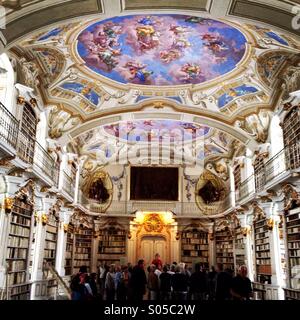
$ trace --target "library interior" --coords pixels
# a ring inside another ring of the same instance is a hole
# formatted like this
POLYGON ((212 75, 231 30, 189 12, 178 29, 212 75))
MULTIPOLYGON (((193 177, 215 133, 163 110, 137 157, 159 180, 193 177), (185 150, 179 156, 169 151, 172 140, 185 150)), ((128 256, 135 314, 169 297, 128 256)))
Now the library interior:
POLYGON ((2 0, 0 4, 1 19, 0 42, 0 300, 224 300, 300 300, 300 1, 271 0, 81 0, 2 0))

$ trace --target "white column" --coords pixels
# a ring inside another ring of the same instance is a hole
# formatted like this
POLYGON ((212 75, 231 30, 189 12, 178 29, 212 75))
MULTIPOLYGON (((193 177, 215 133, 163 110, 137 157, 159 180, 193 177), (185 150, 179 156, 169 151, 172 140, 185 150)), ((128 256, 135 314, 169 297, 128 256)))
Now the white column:
POLYGON ((209 265, 211 266, 215 266, 216 264, 216 253, 215 236, 214 227, 212 226, 209 227, 208 236, 208 245, 209 265))
POLYGON ((72 211, 67 210, 69 209, 62 208, 59 214, 59 224, 57 238, 57 248, 56 253, 55 268, 58 273, 61 277, 65 275, 65 255, 66 251, 67 235, 65 228, 67 228, 70 218, 72 214, 72 211))
POLYGON ((74 194, 74 198, 73 202, 75 203, 79 203, 78 195, 79 193, 79 186, 80 174, 81 166, 81 162, 79 162, 77 169, 75 183, 74 194))
POLYGON ((246 246, 246 262, 248 270, 248 276, 251 281, 254 281, 255 272, 254 269, 254 231, 252 227, 251 229, 252 221, 253 216, 248 215, 247 217, 246 215, 246 223, 245 227, 246 241, 245 240, 246 246))
POLYGON ((9 223, 10 225, 10 214, 6 212, 5 207, 5 196, 1 194, 0 199, 0 205, 1 203, 0 212, 0 288, 5 288, 6 268, 6 256, 8 241, 9 227, 10 229, 9 223))
POLYGON ((233 168, 232 166, 228 166, 229 170, 229 174, 230 188, 230 194, 231 202, 231 206, 234 208, 236 204, 235 195, 235 184, 234 177, 233 168))

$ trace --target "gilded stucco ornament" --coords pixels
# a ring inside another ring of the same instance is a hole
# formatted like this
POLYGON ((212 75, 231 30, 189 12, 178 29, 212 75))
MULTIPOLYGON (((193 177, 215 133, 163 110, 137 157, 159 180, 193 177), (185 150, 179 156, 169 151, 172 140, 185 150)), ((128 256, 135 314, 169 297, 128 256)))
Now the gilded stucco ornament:
POLYGON ((249 116, 247 116, 244 120, 240 121, 236 121, 236 126, 240 128, 250 135, 252 137, 254 137, 257 142, 265 143, 267 139, 270 122, 271 118, 269 112, 265 111, 260 111, 259 114, 253 114, 249 116))
MULTIPOLYGON (((81 189, 85 198, 88 199, 89 205, 88 205, 91 211, 101 213, 106 211, 110 205, 112 200, 113 192, 113 186, 112 181, 108 173, 101 168, 95 168, 97 169, 89 171, 85 170, 82 184, 81 189)), ((87 161, 86 165, 90 163, 87 161)))
POLYGON ((208 215, 217 213, 222 212, 225 204, 224 202, 226 195, 226 187, 223 181, 215 175, 209 171, 205 170, 200 176, 195 189, 195 197, 196 203, 201 212, 208 215))
POLYGON ((60 109, 58 106, 55 106, 51 108, 48 119, 48 126, 49 128, 48 133, 50 138, 55 139, 59 138, 65 133, 71 130, 81 123, 81 119, 77 116, 73 116, 69 113, 60 109))

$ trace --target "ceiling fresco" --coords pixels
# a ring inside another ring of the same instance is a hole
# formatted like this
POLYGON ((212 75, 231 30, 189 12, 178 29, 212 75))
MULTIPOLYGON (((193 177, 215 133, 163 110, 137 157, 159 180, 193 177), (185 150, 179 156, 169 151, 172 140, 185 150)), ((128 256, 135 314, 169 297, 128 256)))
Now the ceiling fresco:
MULTIPOLYGON (((86 67, 101 75, 121 83, 131 83, 143 85, 153 85, 157 86, 189 84, 199 84, 223 75, 233 70, 242 59, 245 52, 246 37, 237 29, 222 22, 198 17, 179 15, 160 14, 148 16, 136 15, 117 17, 94 23, 79 34, 77 49, 78 53, 85 63, 86 67)), ((52 29, 52 33, 59 32, 52 29)))
MULTIPOLYGON (((145 143, 153 143, 152 148, 158 148, 160 142, 163 148, 174 151, 174 156, 180 153, 183 147, 186 155, 190 154, 201 160, 214 157, 231 157, 232 153, 240 143, 230 135, 224 132, 204 125, 202 126, 194 123, 169 120, 137 120, 135 121, 125 121, 99 127, 88 131, 76 137, 70 145, 76 153, 82 156, 87 155, 104 163, 114 161, 131 150, 137 151, 145 148, 145 143)), ((151 153, 150 158, 156 157, 151 153)))
POLYGON ((184 141, 191 141, 204 136, 210 132, 210 128, 191 123, 186 122, 182 122, 171 120, 137 120, 135 121, 128 121, 104 126, 104 131, 110 135, 117 138, 131 142, 140 142, 157 141, 165 139, 169 139, 177 143, 184 141))

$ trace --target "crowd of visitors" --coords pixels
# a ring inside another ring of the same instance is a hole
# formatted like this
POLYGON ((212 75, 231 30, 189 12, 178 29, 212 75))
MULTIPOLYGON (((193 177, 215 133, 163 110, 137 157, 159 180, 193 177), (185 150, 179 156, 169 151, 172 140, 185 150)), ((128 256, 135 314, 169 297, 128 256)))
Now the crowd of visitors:
POLYGON ((137 265, 133 266, 129 263, 123 266, 117 265, 100 265, 98 274, 94 273, 88 274, 86 266, 81 267, 79 273, 73 276, 71 280, 72 300, 79 300, 133 301, 150 300, 215 300, 219 301, 226 300, 249 300, 252 296, 252 291, 251 282, 247 276, 247 266, 240 266, 236 277, 230 269, 223 270, 222 264, 217 264, 216 269, 211 266, 211 270, 207 270, 203 264, 195 264, 194 272, 191 272, 184 263, 163 264, 158 256, 153 260, 151 265, 145 271, 145 265, 144 260, 139 260, 137 265))

